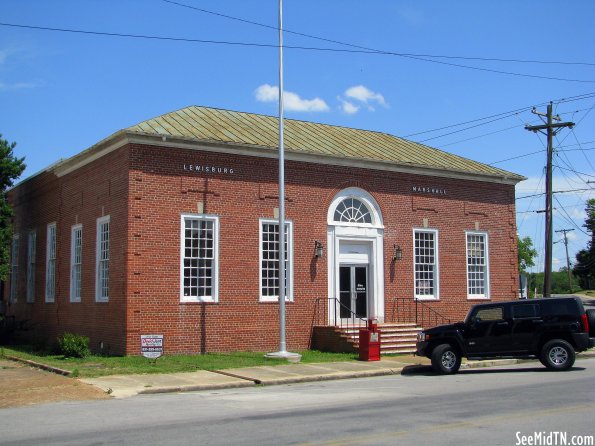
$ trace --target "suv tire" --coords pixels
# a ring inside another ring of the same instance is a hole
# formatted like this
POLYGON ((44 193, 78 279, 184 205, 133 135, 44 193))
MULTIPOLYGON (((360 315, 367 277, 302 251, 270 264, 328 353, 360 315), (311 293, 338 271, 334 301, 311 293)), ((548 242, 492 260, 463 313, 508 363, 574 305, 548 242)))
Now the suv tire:
POLYGON ((589 325, 589 336, 591 337, 595 337, 595 309, 590 309, 586 311, 586 312, 589 325))
POLYGON ((461 354, 449 344, 439 344, 432 352, 431 356, 432 366, 435 371, 442 374, 454 374, 459 370, 461 363, 461 354))
POLYGON ((548 369, 553 370, 562 371, 570 369, 573 365, 575 361, 575 353, 574 349, 567 341, 556 339, 547 342, 543 347, 541 353, 540 360, 548 369))

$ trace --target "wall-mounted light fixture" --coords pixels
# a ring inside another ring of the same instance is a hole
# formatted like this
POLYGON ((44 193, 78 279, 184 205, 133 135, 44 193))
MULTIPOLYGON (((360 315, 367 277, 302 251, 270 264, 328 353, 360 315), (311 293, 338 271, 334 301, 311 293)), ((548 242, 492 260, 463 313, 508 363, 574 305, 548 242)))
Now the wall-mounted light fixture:
POLYGON ((317 258, 321 258, 323 255, 323 246, 321 242, 319 241, 315 241, 315 255, 317 258))
POLYGON ((400 246, 398 245, 394 245, 393 255, 393 259, 394 261, 398 261, 402 260, 402 250, 400 246))

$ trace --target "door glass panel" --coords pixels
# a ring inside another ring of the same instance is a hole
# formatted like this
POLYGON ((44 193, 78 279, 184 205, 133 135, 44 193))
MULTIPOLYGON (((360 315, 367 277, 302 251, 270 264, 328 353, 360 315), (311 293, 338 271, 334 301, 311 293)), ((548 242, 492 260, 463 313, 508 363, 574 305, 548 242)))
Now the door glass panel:
POLYGON ((345 266, 341 266, 339 273, 340 303, 340 318, 350 318, 351 316, 350 312, 351 306, 351 267, 345 266))
POLYGON ((367 317, 367 267, 353 267, 355 270, 355 312, 357 317, 361 317, 363 318, 367 317))

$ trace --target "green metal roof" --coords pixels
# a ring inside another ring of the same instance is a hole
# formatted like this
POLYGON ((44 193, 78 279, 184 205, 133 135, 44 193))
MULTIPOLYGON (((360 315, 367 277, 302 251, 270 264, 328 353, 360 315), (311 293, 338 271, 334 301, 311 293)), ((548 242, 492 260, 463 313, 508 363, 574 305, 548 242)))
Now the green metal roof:
MULTIPOLYGON (((284 142, 286 153, 305 154, 334 158, 388 163, 400 166, 413 166, 448 171, 500 177, 515 181, 521 181, 525 177, 414 142, 384 133, 289 119, 285 119, 284 142)), ((278 146, 278 118, 270 116, 195 106, 191 106, 140 123, 123 130, 128 132, 150 135, 178 137, 200 141, 228 143, 277 150, 278 146)))

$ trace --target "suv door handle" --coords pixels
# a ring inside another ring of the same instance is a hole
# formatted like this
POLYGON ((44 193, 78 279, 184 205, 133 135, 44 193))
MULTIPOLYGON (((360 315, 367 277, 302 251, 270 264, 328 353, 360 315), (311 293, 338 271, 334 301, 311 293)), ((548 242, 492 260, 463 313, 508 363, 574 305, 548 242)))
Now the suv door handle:
POLYGON ((497 325, 500 326, 508 325, 509 323, 506 321, 502 321, 504 322, 498 322, 497 325))
POLYGON ((545 322, 541 319, 533 319, 532 321, 535 323, 542 323, 545 322))

